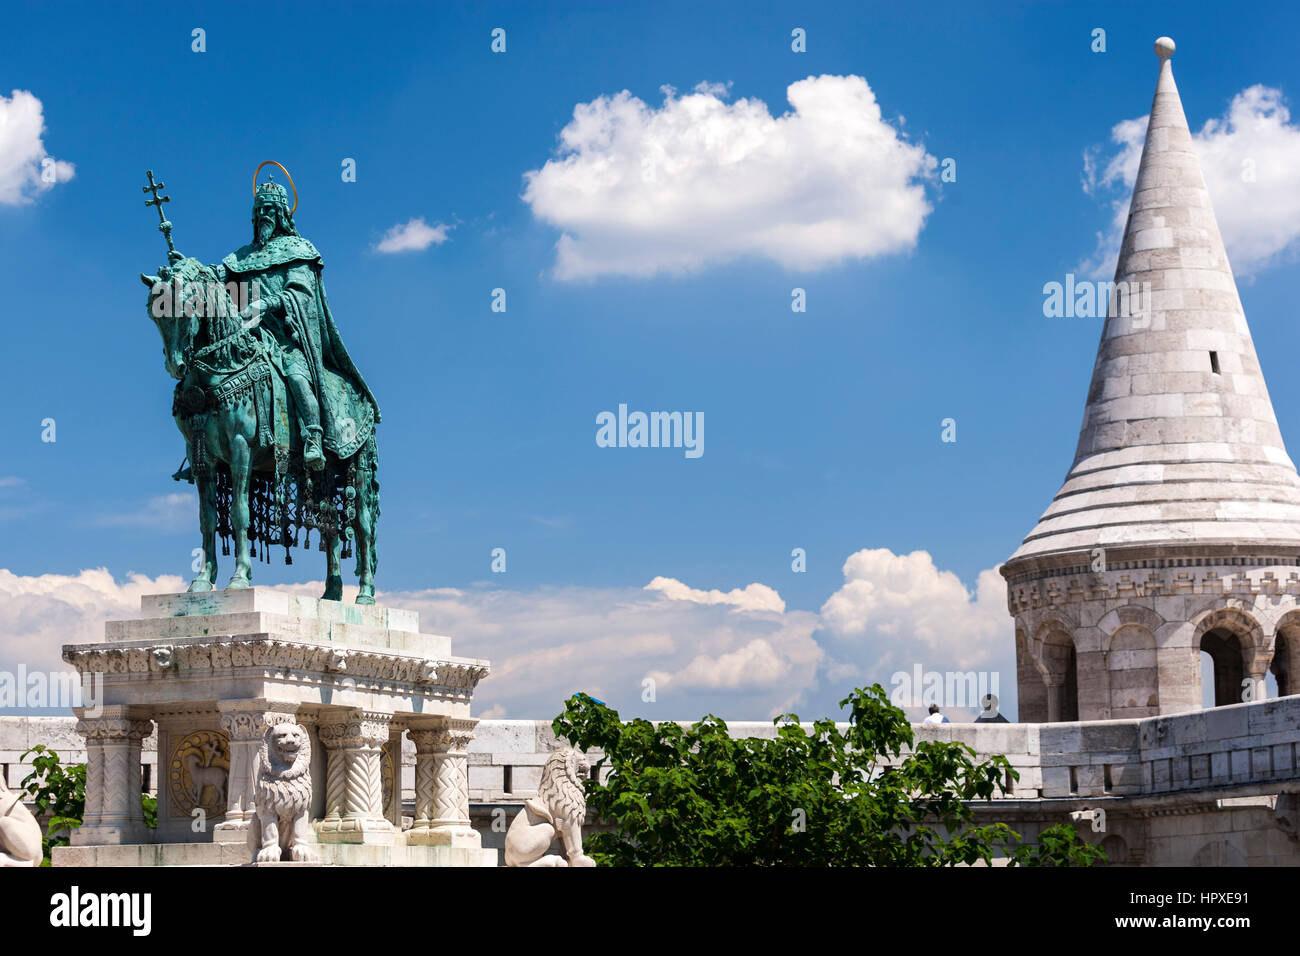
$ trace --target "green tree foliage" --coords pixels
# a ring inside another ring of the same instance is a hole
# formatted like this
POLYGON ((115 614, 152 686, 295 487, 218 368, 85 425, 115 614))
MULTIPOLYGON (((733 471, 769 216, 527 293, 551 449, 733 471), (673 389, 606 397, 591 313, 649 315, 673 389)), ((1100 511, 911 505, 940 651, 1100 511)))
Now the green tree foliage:
POLYGON ((1078 832, 1072 824, 1061 823, 1047 828, 1039 834, 1037 842, 1033 844, 1022 844, 1015 849, 1012 860, 1017 865, 1040 866, 1086 866, 1106 862, 1105 850, 1079 841, 1078 832))
MULTIPOLYGON (((35 745, 19 758, 24 761, 31 757, 32 771, 22 780, 21 787, 31 795, 35 814, 38 819, 45 821, 43 840, 44 858, 41 866, 50 866, 51 851, 54 847, 68 845, 71 831, 82 825, 84 815, 86 770, 85 764, 63 765, 58 753, 42 745, 35 745)), ((146 793, 141 795, 144 819, 147 826, 154 829, 157 825, 156 798, 146 793)))
POLYGON ((941 866, 985 862, 1004 855, 1012 865, 1088 865, 1105 857, 1101 850, 1082 843, 1070 825, 1049 828, 1038 845, 1023 844, 1019 835, 1002 823, 976 825, 972 803, 1007 791, 1007 778, 1019 778, 1003 755, 977 764, 974 751, 962 743, 916 742, 905 712, 890 703, 882 686, 855 690, 840 706, 850 708, 849 726, 843 733, 831 719, 818 720, 808 733, 792 713, 778 718, 775 739, 731 738, 723 721, 710 715, 686 728, 671 722, 621 721, 617 712, 583 693, 572 696, 552 725, 555 733, 581 749, 603 751, 598 767, 611 767, 607 782, 587 781, 588 807, 595 817, 614 826, 614 832, 593 834, 586 843, 587 852, 602 865, 703 866, 941 866))
POLYGON ((156 829, 157 825, 157 797, 146 793, 141 793, 143 819, 146 827, 152 829, 156 829))
POLYGON ((23 780, 20 786, 33 796, 34 812, 38 819, 45 820, 42 866, 50 866, 51 848, 68 845, 70 832, 81 825, 84 813, 86 768, 84 764, 63 765, 57 752, 38 744, 23 754, 21 760, 31 757, 32 770, 23 780))

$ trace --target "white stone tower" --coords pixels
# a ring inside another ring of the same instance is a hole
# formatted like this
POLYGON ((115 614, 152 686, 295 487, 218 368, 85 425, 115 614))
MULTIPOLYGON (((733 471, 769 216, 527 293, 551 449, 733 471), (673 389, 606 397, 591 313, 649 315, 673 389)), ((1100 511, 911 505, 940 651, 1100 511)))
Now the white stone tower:
POLYGON ((1002 568, 1016 630, 1019 717, 1023 721, 1128 718, 1191 710, 1202 706, 1201 651, 1213 658, 1215 705, 1262 697, 1270 669, 1282 694, 1300 691, 1300 477, 1283 444, 1172 73, 1173 40, 1156 40, 1159 77, 1115 275, 1115 287, 1128 289, 1104 324, 1073 465, 1061 489, 1021 546, 1002 568))

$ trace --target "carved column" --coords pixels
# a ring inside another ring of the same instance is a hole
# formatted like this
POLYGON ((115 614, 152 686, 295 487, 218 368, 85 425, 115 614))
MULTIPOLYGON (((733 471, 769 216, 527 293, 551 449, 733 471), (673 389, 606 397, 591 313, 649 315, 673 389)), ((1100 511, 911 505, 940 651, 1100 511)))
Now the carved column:
POLYGON ((1239 691, 1241 701, 1251 701, 1264 700, 1268 698, 1266 681, 1268 670, 1269 660, 1256 658, 1249 662, 1242 686, 1239 691), (1245 684, 1247 680, 1251 681, 1249 685, 1245 684), (1249 688, 1249 696, 1246 695, 1249 688))
POLYGON ((153 721, 131 717, 126 706, 111 706, 101 708, 99 716, 87 717, 85 708, 73 709, 79 718, 77 730, 86 737, 87 751, 86 802, 82 826, 71 832, 72 845, 126 844, 151 842, 151 832, 144 826, 141 799, 141 743, 153 730, 153 721))
POLYGON ((338 714, 325 711, 318 716, 319 736, 327 757, 325 816, 316 824, 319 841, 324 842, 363 843, 393 843, 395 828, 385 815, 381 766, 382 748, 389 738, 390 714, 348 710, 338 714))
POLYGON ((1058 722, 1063 719, 1060 710, 1061 704, 1062 684, 1046 681, 1047 713, 1046 718, 1047 722, 1058 722))
POLYGON ((244 842, 255 808, 255 798, 253 777, 257 758, 266 730, 281 723, 296 723, 297 704, 259 700, 231 700, 218 702, 221 728, 228 735, 230 750, 230 767, 227 786, 227 809, 224 819, 213 828, 213 842, 222 843, 244 842))
POLYGON ((411 725, 410 733, 416 748, 416 800, 414 825, 407 835, 407 844, 481 847, 481 836, 471 827, 469 815, 467 750, 478 720, 462 718, 441 718, 411 725))

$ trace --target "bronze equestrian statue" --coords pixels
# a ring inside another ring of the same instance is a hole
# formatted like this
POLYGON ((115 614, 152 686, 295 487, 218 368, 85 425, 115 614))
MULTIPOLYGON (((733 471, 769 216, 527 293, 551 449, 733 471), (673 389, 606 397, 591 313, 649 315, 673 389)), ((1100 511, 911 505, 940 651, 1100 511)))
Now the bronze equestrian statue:
POLYGON ((216 538, 220 535, 226 555, 233 537, 235 566, 227 588, 248 588, 258 544, 266 561, 272 544, 285 546, 308 545, 313 528, 328 559, 324 599, 342 599, 341 559, 355 550, 360 604, 374 604, 375 532, 379 511, 375 426, 380 420, 378 404, 348 354, 333 319, 321 278, 323 263, 315 245, 299 235, 293 217, 298 205, 296 189, 283 166, 267 161, 254 173, 253 240, 212 266, 176 252, 161 204, 169 201, 149 170, 146 205, 156 206, 169 251, 169 264, 141 280, 150 288, 148 310, 162 337, 167 371, 177 381, 172 412, 185 441, 188 464, 172 477, 197 484, 203 562, 188 590, 207 591, 216 587, 216 538), (294 191, 292 208, 286 188, 272 181, 257 184, 258 172, 269 163, 281 168, 294 191))

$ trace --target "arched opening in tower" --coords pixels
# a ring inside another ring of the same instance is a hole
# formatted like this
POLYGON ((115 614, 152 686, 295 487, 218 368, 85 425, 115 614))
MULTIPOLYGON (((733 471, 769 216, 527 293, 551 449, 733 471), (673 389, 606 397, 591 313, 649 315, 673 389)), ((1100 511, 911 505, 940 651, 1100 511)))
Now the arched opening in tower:
POLYGON ((1048 708, 1050 721, 1077 721, 1079 717, 1078 702, 1077 657, 1075 645, 1069 634, 1056 630, 1046 638, 1044 649, 1044 663, 1049 673, 1048 708))
POLYGON ((1016 652, 1018 710, 1020 722, 1033 723, 1047 722, 1049 718, 1047 703, 1047 686, 1039 662, 1030 648, 1026 633, 1017 627, 1015 640, 1016 652))
MULTIPOLYGON (((1200 649, 1209 659, 1208 666, 1203 666, 1201 674, 1210 671, 1213 690, 1212 706, 1221 706, 1243 702, 1243 691, 1244 665, 1242 644, 1237 635, 1225 629, 1217 628, 1202 635, 1200 649)), ((1203 704, 1207 696, 1203 683, 1203 704)))

